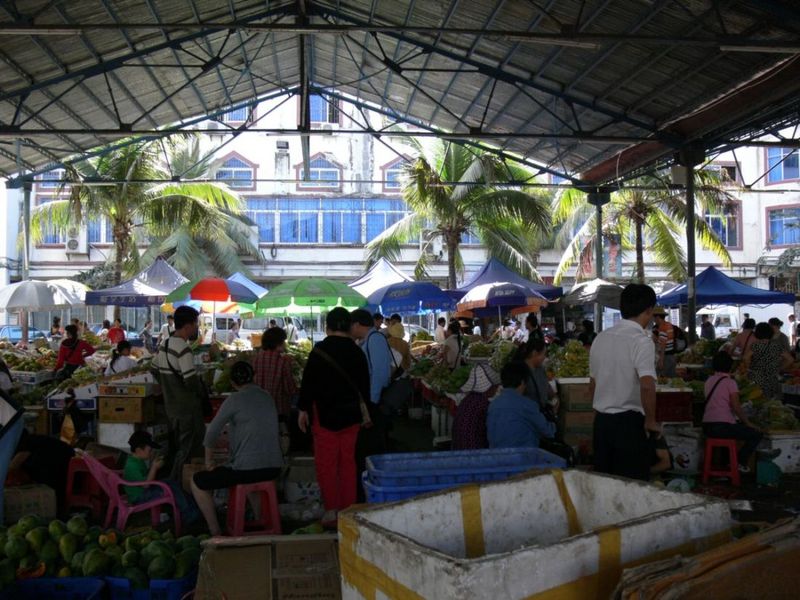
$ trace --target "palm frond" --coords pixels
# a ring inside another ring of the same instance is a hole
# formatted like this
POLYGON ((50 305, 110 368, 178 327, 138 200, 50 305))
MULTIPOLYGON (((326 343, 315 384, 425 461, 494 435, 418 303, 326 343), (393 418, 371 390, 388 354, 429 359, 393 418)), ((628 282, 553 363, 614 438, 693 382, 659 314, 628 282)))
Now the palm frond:
POLYGON ((510 225, 502 228, 481 229, 479 235, 482 242, 486 247, 489 255, 496 258, 524 277, 531 280, 540 281, 541 279, 536 268, 535 255, 536 257, 535 247, 528 245, 530 241, 521 228, 517 229, 510 225))
POLYGON ((55 200, 45 204, 41 204, 31 209, 31 217, 30 228, 31 240, 36 244, 42 243, 45 237, 49 233, 62 233, 66 232, 67 228, 72 225, 80 225, 80 220, 75 221, 75 216, 71 208, 71 204, 69 200, 55 200))
POLYGON ((591 247, 594 244, 595 236, 590 234, 593 226, 591 219, 586 221, 583 225, 570 240, 560 258, 554 277, 554 283, 558 285, 568 273, 570 268, 576 263, 578 263, 578 271, 575 278, 581 274, 581 266, 580 262, 583 250, 587 246, 591 247))
POLYGON ((677 281, 682 281, 686 278, 685 255, 679 240, 681 231, 668 214, 662 211, 653 211, 645 225, 652 233, 648 249, 652 253, 658 264, 662 265, 668 272, 671 278, 677 281))
POLYGON ((365 260, 367 269, 378 260, 383 257, 391 262, 399 260, 401 252, 401 245, 420 235, 425 221, 422 215, 412 213, 398 221, 377 236, 366 245, 366 253, 365 260))

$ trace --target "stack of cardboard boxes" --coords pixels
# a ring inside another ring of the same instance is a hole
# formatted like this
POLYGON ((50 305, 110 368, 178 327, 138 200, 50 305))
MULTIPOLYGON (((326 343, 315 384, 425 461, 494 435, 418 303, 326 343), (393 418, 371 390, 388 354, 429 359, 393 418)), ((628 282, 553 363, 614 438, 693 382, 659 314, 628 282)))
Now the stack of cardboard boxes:
POLYGON ((128 449, 128 440, 133 432, 140 429, 147 429, 157 442, 167 442, 167 427, 164 419, 159 419, 157 415, 153 383, 130 384, 114 383, 98 385, 98 410, 99 414, 98 433, 98 443, 115 448, 128 449))
POLYGON ((558 431, 563 435, 563 441, 574 448, 577 454, 591 455, 592 448, 594 412, 592 408, 592 401, 589 378, 563 378, 557 380, 559 400, 558 431))

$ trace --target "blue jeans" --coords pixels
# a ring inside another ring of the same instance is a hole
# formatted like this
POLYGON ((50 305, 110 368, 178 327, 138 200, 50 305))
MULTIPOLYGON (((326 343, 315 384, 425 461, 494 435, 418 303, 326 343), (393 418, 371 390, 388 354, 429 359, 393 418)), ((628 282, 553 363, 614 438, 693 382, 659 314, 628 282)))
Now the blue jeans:
MULTIPOLYGON (((176 505, 181 514, 182 523, 186 525, 192 524, 200 518, 200 512, 193 498, 187 495, 181 487, 176 481, 169 479, 158 480, 168 485, 173 493, 176 505)), ((135 504, 139 504, 162 497, 164 492, 160 487, 152 486, 143 489, 143 494, 135 504)))

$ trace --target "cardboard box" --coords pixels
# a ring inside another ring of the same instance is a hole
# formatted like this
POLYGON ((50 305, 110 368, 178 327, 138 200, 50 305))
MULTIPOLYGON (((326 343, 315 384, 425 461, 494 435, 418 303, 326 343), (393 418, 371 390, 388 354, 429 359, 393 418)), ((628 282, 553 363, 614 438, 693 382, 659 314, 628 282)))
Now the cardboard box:
POLYGON ((4 488, 4 520, 7 525, 15 523, 25 515, 34 514, 48 520, 56 518, 56 498, 55 491, 46 485, 40 484, 27 485, 4 488))
POLYGON ((590 383, 588 378, 571 378, 557 380, 559 398, 561 410, 573 412, 580 411, 592 411, 592 399, 590 391, 590 383))
POLYGON ((663 427, 663 434, 673 458, 673 471, 681 473, 692 474, 698 473, 701 469, 704 452, 704 436, 701 428, 696 428, 689 425, 681 424, 665 425, 663 427))
POLYGON ((97 440, 99 444, 115 448, 123 449, 129 451, 128 440, 134 431, 141 429, 150 432, 156 442, 164 444, 168 443, 168 429, 166 425, 158 425, 144 426, 139 424, 127 423, 106 423, 100 422, 97 426, 97 440))
POLYGON ((99 421, 109 423, 147 423, 152 422, 155 418, 155 406, 153 398, 117 397, 99 397, 99 421))
POLYGON ((298 503, 319 502, 321 497, 319 486, 316 475, 316 470, 313 457, 294 457, 290 460, 289 469, 284 482, 284 494, 287 503, 298 503))
POLYGON ((109 384, 98 384, 98 394, 101 396, 128 397, 144 397, 152 393, 153 384, 130 384, 113 383, 109 384))
POLYGON ((252 536, 237 538, 214 538, 204 543, 195 600, 216 600, 224 595, 227 600, 248 600, 255 598, 270 600, 340 600, 341 596, 336 534, 287 536, 252 536))
POLYGON ((593 426, 595 414, 593 411, 589 412, 571 412, 561 411, 558 420, 559 429, 566 433, 586 433, 591 435, 593 431, 593 426))

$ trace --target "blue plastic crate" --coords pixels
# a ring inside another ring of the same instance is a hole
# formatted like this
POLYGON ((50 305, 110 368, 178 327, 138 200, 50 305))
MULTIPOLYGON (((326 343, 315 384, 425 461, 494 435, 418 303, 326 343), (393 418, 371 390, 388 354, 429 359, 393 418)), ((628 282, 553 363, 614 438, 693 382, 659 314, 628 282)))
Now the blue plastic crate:
POLYGON ((378 455, 369 457, 366 464, 369 483, 382 488, 396 487, 426 489, 441 489, 443 484, 450 486, 464 483, 493 481, 506 478, 525 471, 537 468, 566 468, 566 460, 540 448, 503 448, 493 449, 391 454, 378 455))
POLYGON ((378 503, 402 500, 419 495, 424 493, 436 491, 459 485, 452 483, 445 483, 417 486, 402 487, 380 486, 369 481, 368 473, 365 471, 362 475, 362 482, 367 503, 378 503))
POLYGON ((198 574, 196 570, 185 578, 164 580, 150 580, 150 589, 138 590, 132 589, 131 582, 127 578, 105 577, 110 593, 108 597, 112 600, 180 600, 189 592, 195 589, 198 574))
POLYGON ((100 600, 104 597, 103 593, 106 585, 102 579, 87 577, 71 578, 40 578, 17 581, 0 593, 0 599, 7 600, 22 598, 30 600, 100 600))

